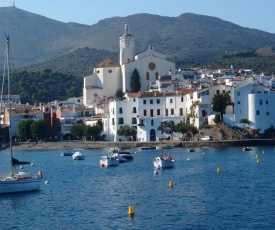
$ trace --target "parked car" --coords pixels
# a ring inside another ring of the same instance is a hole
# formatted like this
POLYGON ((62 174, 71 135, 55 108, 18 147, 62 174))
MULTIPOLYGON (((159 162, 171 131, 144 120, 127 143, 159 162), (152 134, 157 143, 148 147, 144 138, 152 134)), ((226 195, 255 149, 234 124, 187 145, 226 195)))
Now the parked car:
POLYGON ((213 137, 211 136, 204 136, 200 139, 203 141, 213 141, 213 137))
POLYGON ((162 136, 164 137, 159 137, 159 141, 166 140, 170 140, 170 136, 166 137, 162 136))

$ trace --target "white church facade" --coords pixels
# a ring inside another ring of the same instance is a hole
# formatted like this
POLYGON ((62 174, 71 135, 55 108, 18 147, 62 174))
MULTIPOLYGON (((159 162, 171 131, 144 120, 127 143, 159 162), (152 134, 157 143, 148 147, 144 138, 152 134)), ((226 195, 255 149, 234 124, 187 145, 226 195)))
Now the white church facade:
POLYGON ((136 55, 135 52, 135 41, 133 36, 129 33, 128 25, 125 25, 124 35, 119 38, 120 46, 120 59, 119 64, 109 59, 103 61, 95 68, 92 75, 84 77, 83 98, 84 106, 95 107, 98 100, 104 96, 108 97, 116 94, 117 90, 122 90, 122 92, 131 92, 131 78, 135 69, 139 72, 141 87, 140 91, 147 91, 150 84, 158 79, 160 75, 164 75, 171 71, 175 71, 175 63, 166 60, 166 55, 156 52, 152 46, 149 46, 148 50, 136 55))

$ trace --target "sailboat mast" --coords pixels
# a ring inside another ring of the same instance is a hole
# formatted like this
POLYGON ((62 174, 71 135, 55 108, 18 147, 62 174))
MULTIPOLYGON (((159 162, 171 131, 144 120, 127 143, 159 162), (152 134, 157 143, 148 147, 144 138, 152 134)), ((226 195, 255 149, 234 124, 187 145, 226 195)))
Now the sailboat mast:
POLYGON ((9 36, 7 36, 6 53, 6 62, 7 68, 8 86, 8 95, 9 113, 9 134, 10 152, 10 174, 13 175, 13 166, 12 162, 13 158, 12 146, 12 142, 11 125, 11 117, 12 113, 11 98, 10 80, 10 68, 9 57, 10 47, 9 40, 9 36))

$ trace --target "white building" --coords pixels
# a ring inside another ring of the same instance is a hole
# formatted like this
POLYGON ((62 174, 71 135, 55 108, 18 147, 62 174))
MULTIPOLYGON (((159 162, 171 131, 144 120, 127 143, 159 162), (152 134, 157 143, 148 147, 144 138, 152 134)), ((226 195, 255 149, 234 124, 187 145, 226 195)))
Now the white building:
POLYGON ((242 119, 247 119, 251 121, 250 126, 255 129, 260 129, 259 133, 264 133, 264 131, 272 126, 275 127, 275 114, 274 110, 275 106, 275 91, 260 85, 248 84, 235 90, 234 94, 235 114, 235 122, 239 122, 242 119))
POLYGON ((125 24, 125 31, 123 36, 121 36, 119 40, 120 44, 120 64, 110 60, 106 60, 99 64, 94 70, 93 74, 84 78, 83 99, 84 106, 95 106, 97 101, 104 96, 114 96, 118 88, 124 92, 132 90, 130 84, 132 75, 135 69, 138 71, 140 77, 141 87, 140 91, 148 91, 150 83, 158 80, 159 76, 167 74, 169 70, 175 71, 175 64, 167 60, 165 55, 155 51, 153 47, 151 46, 145 51, 137 55, 135 53, 135 41, 133 36, 129 32, 128 26, 125 24))

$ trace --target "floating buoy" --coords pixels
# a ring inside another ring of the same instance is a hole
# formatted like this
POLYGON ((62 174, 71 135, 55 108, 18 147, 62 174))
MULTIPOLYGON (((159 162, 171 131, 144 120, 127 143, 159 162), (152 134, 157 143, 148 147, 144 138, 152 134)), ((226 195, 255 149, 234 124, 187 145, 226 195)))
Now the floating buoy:
POLYGON ((220 173, 220 167, 217 168, 217 173, 220 173))
POLYGON ((170 181, 169 183, 169 187, 172 188, 173 186, 173 181, 170 181))
POLYGON ((105 167, 105 164, 101 164, 101 167, 105 167))
POLYGON ((258 158, 257 160, 257 164, 260 164, 260 160, 258 158))
POLYGON ((154 170, 154 174, 158 174, 158 170, 154 170))
POLYGON ((255 155, 256 159, 258 159, 258 155, 257 154, 255 155))
POLYGON ((128 213, 130 215, 134 215, 134 207, 133 206, 129 206, 128 213))
POLYGON ((187 161, 190 161, 190 158, 187 158, 187 161))
POLYGON ((204 155, 204 152, 202 152, 202 155, 204 155))
POLYGON ((46 179, 45 184, 45 185, 49 184, 49 183, 46 179))
POLYGON ((31 166, 34 166, 34 163, 31 163, 31 166))
POLYGON ((262 154, 264 154, 264 151, 262 151, 262 154))

